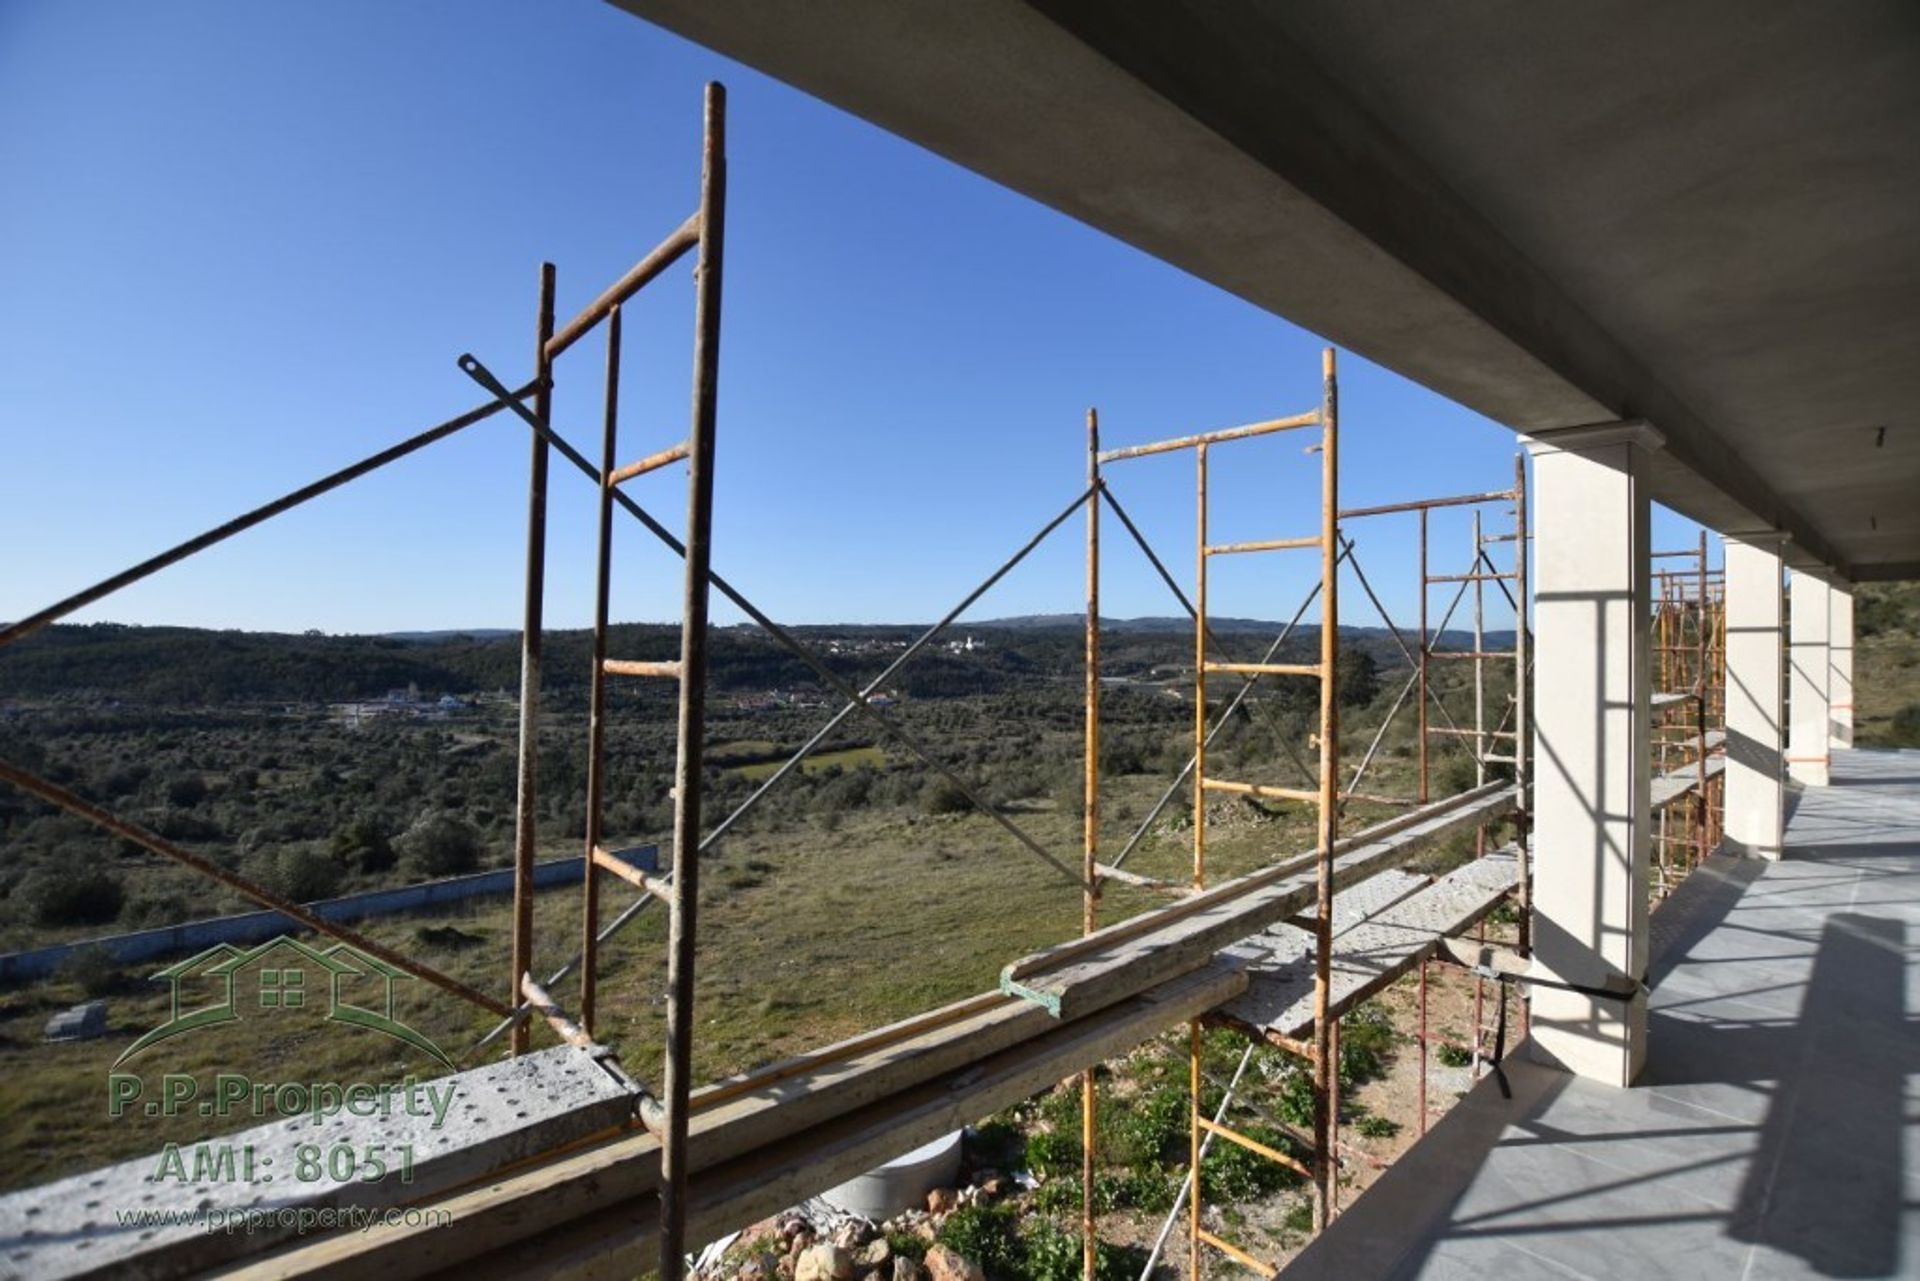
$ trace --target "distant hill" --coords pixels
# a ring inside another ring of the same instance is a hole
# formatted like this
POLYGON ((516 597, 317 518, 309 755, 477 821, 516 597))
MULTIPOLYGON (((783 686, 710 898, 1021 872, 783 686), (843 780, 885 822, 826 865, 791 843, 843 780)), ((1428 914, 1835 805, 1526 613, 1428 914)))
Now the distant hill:
POLYGON ((382 638, 409 642, 432 643, 461 639, 482 640, 496 640, 506 638, 518 638, 519 629, 495 629, 450 629, 419 631, 402 631, 376 634, 382 638))
MULTIPOLYGON (((208 706, 251 702, 324 703, 374 698, 411 685, 428 697, 517 689, 520 660, 516 630, 460 629, 375 635, 297 634, 97 624, 55 626, 0 651, 0 697, 99 698, 173 706, 208 706)), ((962 623, 917 656, 889 684, 912 697, 934 697, 1013 691, 1041 682, 1077 680, 1083 660, 1080 617, 1058 614, 962 623), (954 653, 947 645, 974 637, 977 648, 954 653)), ((708 652, 713 688, 724 691, 820 688, 818 673, 752 627, 715 627, 708 652)), ((1102 667, 1108 675, 1163 678, 1191 663, 1191 621, 1177 617, 1109 620, 1102 667)), ((800 625, 792 628, 842 679, 865 681, 891 662, 925 625, 800 625)), ((584 702, 591 668, 591 635, 584 629, 550 630, 545 637, 544 687, 560 706, 584 702)), ((610 635, 610 653, 626 658, 665 659, 678 653, 679 628, 663 624, 621 624, 610 635)), ((1221 658, 1257 658, 1282 625, 1255 619, 1220 619, 1216 624, 1221 658)), ((1400 645, 1384 627, 1341 628, 1342 648, 1365 656, 1378 671, 1406 666, 1400 645)), ((1280 656, 1285 661, 1312 661, 1319 630, 1310 624, 1297 628, 1280 656)), ((1472 637, 1456 629, 1441 638, 1443 648, 1467 648, 1472 637)), ((1510 632, 1487 635, 1488 648, 1507 648, 1510 632)))
MULTIPOLYGON (((1082 629, 1085 616, 1077 614, 1042 614, 1004 617, 966 624, 977 629, 1015 630, 1082 629)), ((1184 616, 1152 616, 1124 618, 1101 617, 1102 631, 1192 635, 1193 620, 1184 616)), ((1208 620, 1215 635, 1258 635, 1271 639, 1285 626, 1281 621, 1217 616, 1208 620)), ((1391 633, 1383 626, 1341 626, 1340 636, 1357 640, 1391 640, 1391 633)), ((1470 631, 1454 628, 1436 634, 1440 648, 1467 648, 1473 639, 1470 631)), ((1484 632, 1483 642, 1491 648, 1510 648, 1514 632, 1505 629, 1484 632)), ((1318 637, 1317 624, 1305 623, 1295 629, 1295 636, 1318 637)), ((1403 625, 1401 634, 1410 639, 1415 628, 1403 625)))

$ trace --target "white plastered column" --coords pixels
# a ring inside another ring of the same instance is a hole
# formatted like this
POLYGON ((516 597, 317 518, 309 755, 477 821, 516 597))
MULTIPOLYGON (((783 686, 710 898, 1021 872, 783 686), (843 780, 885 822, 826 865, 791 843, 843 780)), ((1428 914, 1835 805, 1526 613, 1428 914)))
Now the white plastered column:
MULTIPOLYGON (((1648 459, 1664 440, 1645 423, 1609 423, 1539 434, 1534 448, 1535 613, 1533 941, 1536 967, 1545 977, 1592 990, 1644 978, 1648 946, 1650 664, 1649 500, 1645 483, 1648 459)), ((1620 999, 1541 985, 1534 991, 1532 1027, 1535 1046, 1548 1060, 1582 1076, 1621 1086, 1629 1084, 1645 1063, 1646 993, 1620 999)))
POLYGON ((1785 754, 1785 705, 1783 692, 1785 659, 1784 583, 1781 550, 1786 536, 1771 532, 1731 534, 1725 539, 1726 619, 1726 726, 1725 843, 1730 853, 1777 860, 1783 849, 1785 754))
POLYGON ((1825 786, 1829 781, 1831 660, 1829 650, 1832 590, 1827 583, 1806 573, 1795 572, 1791 579, 1790 615, 1789 740, 1787 757, 1790 777, 1806 786, 1825 786))
POLYGON ((1854 717, 1853 651, 1854 647, 1854 596, 1848 587, 1835 587, 1830 590, 1829 634, 1829 750, 1849 750, 1853 747, 1854 717))

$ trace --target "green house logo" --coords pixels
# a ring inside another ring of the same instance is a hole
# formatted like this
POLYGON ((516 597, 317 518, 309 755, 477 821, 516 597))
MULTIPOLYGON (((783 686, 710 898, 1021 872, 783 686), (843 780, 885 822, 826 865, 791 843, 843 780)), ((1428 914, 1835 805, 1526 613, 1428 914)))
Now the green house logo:
POLYGON ((429 1038, 394 1017, 394 983, 413 976, 344 942, 320 950, 284 934, 246 950, 222 942, 149 976, 171 985, 170 1019, 137 1039, 116 1059, 115 1068, 154 1045, 203 1028, 232 1023, 262 1012, 325 1006, 325 1020, 376 1031, 418 1049, 453 1070, 458 1065, 429 1038))

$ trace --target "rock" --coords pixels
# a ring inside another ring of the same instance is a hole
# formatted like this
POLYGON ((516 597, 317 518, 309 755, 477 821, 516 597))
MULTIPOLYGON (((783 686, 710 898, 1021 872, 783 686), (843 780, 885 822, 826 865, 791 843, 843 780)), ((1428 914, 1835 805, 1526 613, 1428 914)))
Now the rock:
POLYGON ((989 1198, 998 1198, 1007 1194, 1012 1188, 1012 1182, 1003 1175, 995 1173, 989 1177, 982 1179, 978 1185, 982 1194, 989 1198))
POLYGON ((841 1224, 831 1232, 829 1238, 833 1243, 851 1252, 856 1252, 874 1237, 874 1228, 866 1220, 854 1219, 841 1224))
POLYGON ((780 1257, 769 1251, 763 1251, 746 1261, 736 1274, 738 1281, 776 1281, 780 1271, 780 1257))
POLYGON ((932 1219, 928 1218, 918 1222, 912 1230, 914 1235, 921 1239, 930 1243, 936 1239, 937 1233, 937 1226, 932 1219))
POLYGON ((948 1247, 935 1244, 928 1252, 926 1258, 926 1269, 932 1281, 985 1281, 984 1273, 980 1265, 967 1259, 948 1247))
POLYGON ((954 1188, 934 1188, 927 1193, 927 1208, 930 1213, 936 1215, 948 1213, 960 1205, 959 1195, 954 1188))
POLYGON ((732 1248, 743 1251, 765 1243, 777 1242, 781 1236, 778 1222, 772 1218, 762 1220, 752 1225, 743 1231, 732 1248))
POLYGON ((795 1281, 851 1281, 854 1271, 851 1255, 844 1249, 828 1242, 808 1247, 800 1256, 795 1269, 795 1281))
POLYGON ((857 1264, 863 1268, 877 1268, 888 1263, 892 1253, 890 1245, 884 1237, 879 1237, 867 1243, 857 1257, 857 1264))
POLYGON ((916 1261, 905 1255, 895 1255, 892 1261, 891 1281, 924 1281, 925 1271, 916 1261))
POLYGON ((104 1000, 91 1000, 56 1014, 50 1018, 45 1027, 45 1039, 50 1042, 70 1041, 94 1039, 105 1034, 107 1030, 107 1006, 104 1000))

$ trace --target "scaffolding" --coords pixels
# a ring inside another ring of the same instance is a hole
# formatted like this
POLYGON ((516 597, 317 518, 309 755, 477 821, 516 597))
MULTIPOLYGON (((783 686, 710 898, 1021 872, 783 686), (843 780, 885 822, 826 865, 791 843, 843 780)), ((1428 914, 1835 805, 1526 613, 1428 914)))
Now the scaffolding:
MULTIPOLYGON (((1333 350, 1323 354, 1321 403, 1318 410, 1239 427, 1106 452, 1091 451, 1090 479, 1097 487, 1103 463, 1191 449, 1196 463, 1196 522, 1192 808, 1192 889, 1206 890, 1207 795, 1215 792, 1306 803, 1315 807, 1317 836, 1314 922, 1317 1020, 1311 1043, 1292 1047, 1309 1061, 1315 1085, 1314 1132, 1316 1153, 1329 1149, 1327 1084, 1333 1048, 1331 1022, 1325 1017, 1332 932, 1332 856, 1337 835, 1338 715, 1335 675, 1337 639, 1337 385, 1333 350), (1209 657, 1208 568, 1216 556, 1317 549, 1321 560, 1319 658, 1317 663, 1237 662, 1209 657), (1313 679, 1318 683, 1318 786, 1311 790, 1213 777, 1207 771, 1207 749, 1214 727, 1209 724, 1207 681, 1212 674, 1313 679), (1276 433, 1318 426, 1321 467, 1321 523, 1316 534, 1236 543, 1209 541, 1209 460, 1212 447, 1276 433)), ((1198 1277, 1203 1243, 1255 1268, 1263 1266, 1244 1250, 1202 1227, 1201 1147, 1204 1135, 1225 1138, 1312 1179, 1319 1190, 1317 1219, 1324 1224, 1331 1162, 1317 1157, 1309 1161, 1276 1150, 1204 1114, 1202 1102, 1202 1023, 1189 1022, 1190 1122, 1190 1273, 1198 1277)), ((1088 776, 1090 799, 1097 786, 1097 532, 1097 516, 1089 525, 1088 776)), ((1084 1270, 1090 1281, 1096 1262, 1093 1206, 1094 1082, 1090 1072, 1082 1080, 1084 1270)), ((1089 881, 1086 933, 1096 928, 1092 872, 1097 839, 1097 803, 1089 800, 1086 825, 1089 881)))
MULTIPOLYGON (((1521 800, 1512 816, 1515 869, 1516 955, 1530 955, 1531 856, 1527 802, 1529 776, 1531 639, 1526 607, 1530 540, 1524 455, 1516 454, 1511 490, 1423 500, 1342 514, 1352 516, 1417 512, 1420 595, 1419 649, 1413 677, 1418 689, 1419 729, 1418 799, 1431 799, 1432 741, 1468 744, 1476 788, 1487 784, 1491 767, 1510 771, 1521 800), (1470 508, 1470 539, 1466 570, 1436 573, 1431 560, 1431 512, 1450 507, 1470 508), (1442 701, 1431 696, 1433 663, 1470 663, 1473 717, 1470 729, 1453 722, 1442 701), (1513 617, 1511 640, 1503 649, 1491 646, 1486 622, 1489 585, 1500 593, 1513 617), (1445 646, 1446 631, 1465 594, 1472 599, 1472 640, 1465 650, 1445 646), (1489 725, 1489 663, 1510 667, 1512 684, 1498 718, 1489 725), (1434 588, 1455 589, 1436 626, 1429 628, 1429 606, 1434 588), (1508 521, 1506 528, 1488 531, 1488 511, 1508 521), (1428 713, 1430 705, 1449 723, 1436 726, 1428 713), (1503 546, 1508 552, 1506 569, 1495 559, 1503 546)), ((1441 951, 1421 957, 1417 968, 1418 1132, 1424 1136, 1433 1114, 1429 1096, 1432 1050, 1437 1046, 1465 1053, 1475 1078, 1500 1061, 1509 1032, 1507 988, 1474 966, 1461 966, 1454 956, 1441 951), (1465 1044, 1433 1030, 1430 1015, 1431 970, 1436 965, 1469 971, 1472 985, 1471 1031, 1465 1044), (1488 1022, 1488 983, 1494 983, 1496 1017, 1488 1022)), ((1487 946, 1485 915, 1473 920, 1475 951, 1487 946)), ((1488 856, 1487 828, 1475 831, 1475 858, 1488 856)), ((1517 1024, 1523 1036, 1527 1010, 1523 1000, 1517 1024)))
MULTIPOLYGON (((1275 1269, 1203 1225, 1202 1159, 1216 1138, 1278 1163, 1311 1181, 1316 1229, 1338 1214, 1341 1161, 1339 1074, 1340 1016, 1393 978, 1420 971, 1421 1130, 1426 1122, 1428 962, 1465 964, 1474 977, 1474 1067, 1498 1062, 1507 1032, 1506 982, 1501 982, 1497 1021, 1487 1026, 1485 982, 1500 978, 1428 943, 1377 976, 1340 987, 1336 891, 1343 813, 1354 803, 1411 811, 1369 830, 1380 841, 1411 839, 1433 792, 1433 761, 1449 743, 1471 754, 1480 876, 1458 921, 1484 950, 1486 910, 1502 897, 1519 904, 1518 954, 1529 953, 1527 492, 1524 458, 1516 457, 1512 488, 1343 510, 1338 505, 1338 395, 1334 351, 1322 354, 1320 405, 1306 413, 1145 445, 1102 450, 1098 413, 1088 411, 1085 489, 866 685, 856 689, 713 570, 710 562, 726 175, 724 91, 707 87, 698 206, 692 215, 568 323, 555 325, 555 267, 541 266, 532 379, 511 390, 472 354, 458 366, 491 397, 476 407, 0 630, 1 647, 234 535, 503 412, 522 420, 530 434, 511 952, 507 997, 480 990, 318 915, 45 779, 0 761, 0 779, 463 999, 501 1020, 474 1050, 507 1035, 511 1054, 527 1052, 535 1014, 563 1041, 608 1057, 596 1040, 600 947, 654 901, 667 905, 667 1036, 658 1098, 637 1083, 636 1125, 660 1142, 659 1274, 677 1281, 686 1265, 691 1119, 822 1068, 961 1027, 1006 1005, 1001 993, 972 998, 694 1093, 690 1090, 699 859, 852 715, 861 715, 963 794, 978 813, 1080 890, 1082 942, 1100 934, 1101 886, 1111 880, 1203 906, 1209 888, 1207 798, 1228 795, 1311 806, 1310 1016, 1300 1032, 1215 1011, 1187 1022, 1190 1169, 1173 1214, 1187 1213, 1190 1274, 1199 1277, 1204 1247, 1271 1276, 1275 1269), (870 700, 890 679, 1084 505, 1087 519, 1082 843, 1077 868, 1048 851, 870 700), (536 978, 533 895, 549 463, 556 452, 595 487, 597 521, 582 926, 578 952, 543 981, 536 978), (1192 756, 1120 851, 1103 860, 1100 839, 1101 511, 1111 511, 1194 621, 1192 756), (839 711, 726 817, 702 834, 701 783, 709 596, 717 590, 845 700, 839 711), (696 259, 691 427, 686 439, 626 464, 618 463, 623 308, 688 255, 696 259), (677 682, 671 863, 659 873, 635 869, 606 849, 607 727, 612 679, 677 682), (1246 542, 1209 541, 1209 469, 1212 450, 1249 439, 1318 428, 1320 505, 1317 531, 1246 542), (1205 1023, 1247 1031, 1304 1062, 1313 1091, 1312 1129, 1284 1150, 1240 1132, 1227 1117, 1253 1043, 1211 1114, 1203 1108, 1202 1035, 1205 1023), (679 657, 654 661, 609 654, 613 514, 618 507, 684 559, 679 657), (1258 661, 1224 658, 1209 619, 1209 568, 1219 556, 1317 550, 1318 580, 1258 661), (1309 786, 1229 779, 1208 770, 1209 747, 1262 679, 1318 683, 1312 765, 1281 737, 1309 786), (1338 690, 1339 578, 1345 566, 1411 669, 1367 748, 1343 778, 1338 690), (1109 488, 1105 470, 1127 459, 1190 452, 1195 456, 1195 587, 1190 599, 1109 488), (1361 565, 1349 525, 1399 514, 1418 519, 1419 607, 1415 638, 1396 624, 1361 565), (555 363, 597 328, 605 337, 598 464, 554 428, 555 363), (1191 875, 1182 883, 1145 875, 1122 866, 1182 790, 1192 802, 1191 875), (1410 797, 1369 786, 1388 732, 1410 701, 1415 705, 1417 772, 1410 797), (687 465, 686 524, 678 537, 633 499, 630 483, 682 462, 687 465), (1463 571, 1437 572, 1429 548, 1430 517, 1438 509, 1470 509, 1472 545, 1463 571), (1315 662, 1278 660, 1317 596, 1321 602, 1315 662), (1472 716, 1464 725, 1443 696, 1463 688, 1437 674, 1470 663, 1472 716), (1512 643, 1496 646, 1485 623, 1495 593, 1514 611, 1512 643), (603 925, 605 875, 631 886, 638 895, 603 925), (1508 850, 1488 849, 1489 824, 1511 813, 1516 835, 1508 850), (1471 648, 1448 644, 1454 614, 1471 601, 1471 648), (1488 663, 1513 669, 1504 706, 1493 708, 1488 663), (1210 715, 1211 677, 1242 679, 1216 715, 1210 715), (552 993, 578 969, 577 1018, 552 993), (1450 587, 1453 596, 1435 620, 1430 597, 1450 587)), ((1707 565, 1704 535, 1695 567, 1661 572, 1654 628, 1662 700, 1662 772, 1694 771, 1698 799, 1676 807, 1675 845, 1702 854, 1718 836, 1718 791, 1710 787, 1710 726, 1724 717, 1724 583, 1707 565)), ((1092 1070, 1080 1072, 1083 1266, 1090 1281, 1098 1264, 1094 1194, 1098 1096, 1092 1070)), ((1378 917, 1364 902, 1352 903, 1362 925, 1378 917)))
POLYGON ((1701 530, 1696 546, 1652 553, 1660 566, 1651 572, 1652 616, 1650 626, 1652 659, 1650 756, 1652 761, 1653 861, 1649 894, 1656 907, 1720 844, 1723 822, 1725 743, 1726 616, 1724 569, 1711 565, 1707 532, 1701 530))
MULTIPOLYGON (((1332 871, 1342 812, 1351 801, 1419 809, 1432 801, 1432 743, 1463 745, 1474 759, 1474 789, 1485 791, 1491 767, 1525 778, 1528 637, 1524 607, 1527 573, 1525 457, 1517 456, 1511 489, 1342 510, 1338 506, 1337 387, 1332 350, 1323 360, 1323 391, 1320 411, 1145 445, 1101 451, 1097 413, 1088 413, 1088 483, 1103 501, 1089 507, 1087 533, 1085 808, 1083 816, 1084 934, 1098 929, 1099 882, 1117 872, 1176 790, 1187 784, 1193 809, 1191 894, 1207 890, 1207 797, 1222 794, 1311 805, 1316 826, 1314 905, 1307 929, 1312 966, 1312 1016, 1302 1036, 1250 1025, 1216 1011, 1187 1027, 1190 1170, 1143 1274, 1150 1272, 1181 1213, 1186 1213, 1190 1273, 1199 1276, 1203 1246, 1269 1276, 1275 1269, 1203 1225, 1205 1195, 1198 1175, 1214 1139, 1234 1143, 1311 1181, 1316 1230, 1338 1212, 1340 1164, 1349 1154, 1339 1138, 1339 1018, 1375 985, 1333 993, 1335 898, 1332 871), (1110 866, 1099 861, 1098 826, 1100 505, 1110 506, 1194 621, 1193 749, 1189 762, 1110 866), (1319 426, 1323 520, 1319 533, 1233 543, 1211 542, 1208 515, 1210 450, 1229 442, 1319 426), (1215 557, 1293 550, 1320 550, 1322 572, 1300 607, 1257 662, 1236 662, 1215 657, 1209 614, 1209 569, 1215 557), (1208 747, 1263 678, 1305 678, 1319 682, 1315 770, 1281 739, 1312 786, 1292 787, 1220 778, 1208 771, 1208 747), (1310 1136, 1282 1125, 1290 1151, 1254 1138, 1229 1123, 1228 1114, 1256 1043, 1250 1040, 1215 1109, 1207 1111, 1202 1032, 1209 1022, 1248 1033, 1299 1058, 1311 1078, 1314 1124, 1310 1136), (1410 673, 1349 778, 1341 779, 1337 688, 1338 578, 1343 565, 1351 572, 1407 663, 1410 673), (1103 468, 1127 459, 1185 451, 1195 455, 1196 537, 1194 594, 1189 601, 1114 496, 1103 468), (1342 523, 1401 514, 1416 514, 1420 534, 1418 636, 1409 641, 1374 588, 1342 523), (1411 796, 1362 790, 1409 698, 1416 706, 1417 772, 1411 796), (1436 572, 1429 559, 1429 514, 1441 508, 1471 508, 1472 546, 1462 573, 1436 572), (1435 687, 1438 663, 1470 663, 1473 721, 1460 725, 1435 687), (1318 663, 1274 661, 1317 596, 1322 599, 1318 663), (1504 595, 1515 616, 1512 643, 1503 649, 1490 646, 1485 622, 1489 585, 1504 595), (1512 664, 1513 685, 1498 720, 1489 717, 1487 663, 1512 664), (1474 637, 1468 650, 1445 644, 1453 614, 1470 598, 1474 637), (1209 676, 1241 676, 1242 684, 1217 715, 1209 715, 1209 676), (1512 522, 1504 532, 1485 532, 1481 515, 1499 507, 1512 522), (1454 593, 1435 625, 1427 605, 1438 586, 1454 593), (1511 552, 1505 569, 1495 560, 1501 543, 1511 552)), ((1096 1263, 1097 1226, 1093 1196, 1098 1105, 1092 1072, 1080 1076, 1083 1268, 1090 1279, 1096 1263)), ((1514 897, 1529 901, 1524 812, 1516 816, 1514 897)), ((1505 1024, 1477 1059, 1496 1060, 1505 1024)), ((1488 853, 1484 823, 1476 829, 1476 854, 1488 853)), ((1485 1003, 1476 974, 1476 1022, 1485 1003)), ((1427 1031, 1421 1030, 1423 1084, 1427 1031)), ((1426 951, 1419 960, 1425 990, 1426 951)))
POLYGON ((18 642, 138 581, 342 486, 510 410, 531 427, 517 765, 513 921, 508 993, 504 1000, 361 934, 16 765, 0 761, 0 780, 279 913, 312 931, 344 942, 503 1020, 480 1046, 508 1031, 515 1056, 529 1050, 529 1015, 539 1014, 563 1042, 593 1049, 626 1080, 592 1039, 595 946, 651 899, 668 902, 670 914, 668 1028, 662 1103, 629 1080, 640 1097, 639 1118, 663 1143, 662 1276, 677 1281, 683 1260, 693 961, 708 587, 713 578, 709 564, 725 190, 725 90, 713 83, 705 91, 700 198, 694 213, 575 317, 556 329, 554 265, 540 265, 533 379, 510 391, 471 353, 459 357, 459 368, 491 394, 480 406, 311 483, 1 629, 0 647, 18 642), (595 760, 598 765, 606 675, 667 676, 680 680, 672 876, 638 879, 644 897, 604 931, 597 930, 597 868, 635 879, 642 875, 591 844, 583 878, 588 909, 582 952, 544 985, 534 978, 533 894, 549 460, 557 450, 600 487, 600 535, 592 724, 595 760), (689 253, 697 260, 691 433, 684 442, 626 467, 614 466, 622 306, 689 253), (670 664, 641 664, 605 658, 611 514, 616 500, 685 558, 681 658, 670 664), (562 354, 604 322, 607 336, 603 465, 597 470, 553 429, 554 364, 562 354), (689 463, 687 537, 683 544, 617 488, 626 481, 679 460, 689 463), (581 970, 581 1020, 571 1018, 547 989, 577 967, 581 970))

